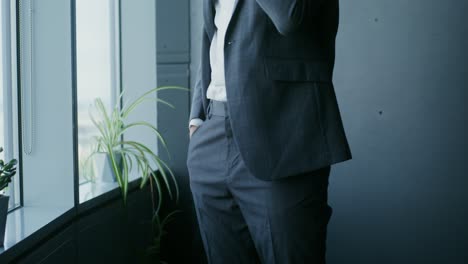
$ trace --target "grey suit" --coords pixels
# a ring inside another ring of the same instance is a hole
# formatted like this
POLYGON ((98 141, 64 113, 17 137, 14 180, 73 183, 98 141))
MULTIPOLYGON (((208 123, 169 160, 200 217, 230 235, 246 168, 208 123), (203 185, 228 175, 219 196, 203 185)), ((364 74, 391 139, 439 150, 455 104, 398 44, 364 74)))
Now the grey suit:
POLYGON ((214 12, 212 0, 204 0, 204 24, 201 65, 197 83, 194 89, 190 118, 199 118, 206 121, 194 133, 189 145, 187 165, 189 170, 191 186, 205 249, 210 263, 255 263, 259 260, 265 263, 325 263, 326 226, 331 215, 331 208, 327 203, 328 178, 331 164, 351 159, 351 154, 344 131, 332 81, 335 53, 335 40, 338 24, 338 0, 238 0, 226 34, 225 63, 227 102, 224 106, 225 114, 218 116, 212 112, 210 101, 206 97, 206 91, 210 81, 209 47, 215 30, 213 22, 214 12))
MULTIPOLYGON (((291 176, 350 159, 351 153, 346 139, 332 82, 335 54, 335 39, 338 23, 338 0, 238 0, 236 8, 226 34, 225 65, 228 107, 234 136, 246 165, 257 178, 268 180, 291 176)), ((205 119, 208 105, 206 90, 210 82, 209 46, 215 29, 213 24, 214 10, 211 0, 204 0, 204 30, 202 48, 201 70, 199 80, 194 89, 190 118, 198 118, 205 119)))

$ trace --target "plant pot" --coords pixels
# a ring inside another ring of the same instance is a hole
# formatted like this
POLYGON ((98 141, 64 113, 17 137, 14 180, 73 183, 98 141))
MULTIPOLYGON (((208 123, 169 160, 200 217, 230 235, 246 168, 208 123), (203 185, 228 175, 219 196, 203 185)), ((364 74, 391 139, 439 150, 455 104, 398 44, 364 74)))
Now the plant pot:
MULTIPOLYGON (((112 168, 112 165, 110 157, 107 153, 96 153, 93 158, 94 168, 94 172, 96 177, 96 181, 99 182, 116 182, 116 176, 112 168)), ((119 168, 121 168, 121 161, 122 157, 121 154, 114 154, 115 158, 116 157, 119 168)))
POLYGON ((6 227, 6 223, 8 210, 9 200, 9 196, 1 195, 0 196, 0 247, 3 247, 4 243, 5 231, 6 227))

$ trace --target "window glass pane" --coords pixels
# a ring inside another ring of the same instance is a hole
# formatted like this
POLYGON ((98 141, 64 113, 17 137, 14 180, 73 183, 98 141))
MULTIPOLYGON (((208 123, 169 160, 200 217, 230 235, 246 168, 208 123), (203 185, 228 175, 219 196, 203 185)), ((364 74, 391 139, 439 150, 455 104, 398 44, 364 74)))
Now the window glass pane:
MULTIPOLYGON (((4 108, 4 100, 6 100, 4 97, 4 88, 3 69, 4 71, 3 62, 3 43, 4 41, 3 32, 1 33, 0 50, 0 63, 0 147, 4 147, 5 145, 5 130, 6 130, 4 117, 5 113, 4 108)), ((3 27, 3 8, 1 4, 0 5, 0 29, 4 28, 3 27)), ((4 159, 4 152, 0 153, 0 159, 4 159)))
MULTIPOLYGON (((10 15, 10 2, 1 0, 0 5, 0 145, 4 150, 0 155, 0 159, 8 162, 14 158, 18 159, 18 129, 17 131, 18 120, 16 98, 16 87, 14 88, 13 72, 12 71, 16 66, 11 63, 15 60, 12 57, 15 51, 11 36, 14 31, 11 27, 14 19, 10 15)), ((9 209, 12 209, 20 205, 20 190, 19 169, 18 172, 12 179, 12 181, 4 191, 3 189, 3 194, 8 195, 10 199, 9 209)))
POLYGON ((115 41, 114 32, 115 32, 113 4, 114 0, 76 0, 76 24, 77 58, 77 90, 78 112, 78 149, 80 173, 80 183, 94 182, 99 179, 95 164, 95 158, 87 159, 95 146, 94 136, 98 135, 98 131, 94 126, 89 115, 89 112, 95 98, 101 98, 108 109, 114 105, 115 97, 115 81, 117 77, 115 73, 115 41))

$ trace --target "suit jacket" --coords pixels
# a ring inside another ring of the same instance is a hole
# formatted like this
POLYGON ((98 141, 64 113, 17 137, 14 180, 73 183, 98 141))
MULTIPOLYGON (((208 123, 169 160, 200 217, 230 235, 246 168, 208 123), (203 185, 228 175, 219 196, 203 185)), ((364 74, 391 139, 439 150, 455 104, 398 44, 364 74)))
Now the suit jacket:
MULTIPOLYGON (((237 0, 235 10, 227 30, 225 44, 225 69, 227 102, 234 139, 239 149, 241 156, 249 170, 255 176, 264 180, 272 180, 312 171, 331 164, 351 159, 351 152, 345 135, 332 81, 335 56, 335 41, 338 25, 338 0, 237 0)), ((209 49, 215 29, 214 22, 214 6, 212 0, 203 0, 204 10, 204 23, 201 64, 193 94, 190 117, 205 120, 208 103, 206 92, 211 76, 209 49)))

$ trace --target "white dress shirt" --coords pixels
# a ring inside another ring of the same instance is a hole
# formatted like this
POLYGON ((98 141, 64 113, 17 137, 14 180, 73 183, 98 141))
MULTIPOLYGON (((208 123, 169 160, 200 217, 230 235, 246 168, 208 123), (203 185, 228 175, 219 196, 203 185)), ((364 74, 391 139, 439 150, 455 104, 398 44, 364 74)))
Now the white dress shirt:
MULTIPOLYGON (((235 0, 215 0, 215 15, 214 22, 216 29, 210 47, 210 53, 211 81, 207 89, 206 97, 209 99, 220 101, 227 101, 226 94, 225 76, 224 57, 224 53, 225 37, 228 25, 232 17, 235 5, 235 0)), ((204 121, 196 117, 195 119, 190 120, 189 127, 192 125, 198 126, 204 121)))

